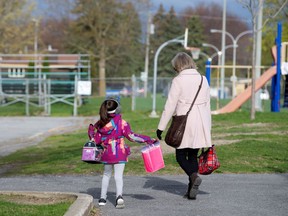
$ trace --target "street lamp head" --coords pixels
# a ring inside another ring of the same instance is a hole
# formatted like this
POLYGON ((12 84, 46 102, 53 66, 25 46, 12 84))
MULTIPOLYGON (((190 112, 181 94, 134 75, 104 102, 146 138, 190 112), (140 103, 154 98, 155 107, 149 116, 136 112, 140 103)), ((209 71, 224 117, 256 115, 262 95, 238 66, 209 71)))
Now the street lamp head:
POLYGON ((35 18, 32 18, 32 22, 35 22, 35 24, 38 24, 39 20, 35 18))
POLYGON ((214 29, 210 29, 211 34, 212 33, 217 33, 222 31, 220 30, 214 29))

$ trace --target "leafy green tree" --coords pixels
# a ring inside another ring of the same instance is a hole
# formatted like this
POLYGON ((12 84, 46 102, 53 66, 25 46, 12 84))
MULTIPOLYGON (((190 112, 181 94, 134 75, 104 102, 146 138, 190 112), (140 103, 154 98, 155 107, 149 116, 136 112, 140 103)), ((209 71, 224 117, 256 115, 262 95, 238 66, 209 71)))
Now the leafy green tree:
MULTIPOLYGON (((159 47, 164 43, 168 41, 184 35, 185 29, 181 25, 176 15, 173 7, 171 7, 169 11, 166 15, 165 12, 162 3, 154 17, 153 22, 155 26, 155 34, 151 38, 151 46, 154 55, 152 55, 153 59, 156 52, 159 47)), ((171 43, 161 50, 158 59, 157 68, 159 76, 163 76, 172 75, 171 61, 172 59, 178 51, 184 51, 182 44, 176 43, 171 43)))
POLYGON ((120 76, 131 76, 132 74, 139 75, 143 68, 143 59, 144 54, 143 47, 140 40, 141 38, 141 23, 137 12, 134 7, 131 3, 126 3, 128 4, 123 4, 123 11, 121 15, 121 19, 125 24, 125 31, 121 31, 121 36, 122 40, 121 44, 114 54, 114 56, 111 60, 107 62, 107 76, 111 77, 115 76, 119 77, 120 76), (125 38, 130 39, 125 41, 125 38))
MULTIPOLYGON (((206 39, 204 33, 204 28, 202 23, 199 17, 194 16, 190 16, 192 17, 189 17, 186 25, 189 30, 188 39, 188 46, 200 48, 206 39)), ((205 62, 207 59, 201 57, 203 56, 199 55, 199 59, 197 60, 195 60, 200 71, 204 72, 205 68, 205 62)))
POLYGON ((34 51, 33 47, 34 37, 34 24, 32 21, 31 13, 34 6, 30 4, 25 0, 20 1, 18 0, 0 0, 0 39, 1 37, 0 44, 0 53, 22 53, 26 49, 30 47, 34 51))
MULTIPOLYGON (((82 52, 90 54, 95 62, 95 64, 98 68, 99 82, 99 96, 105 96, 106 92, 106 80, 106 74, 119 76, 120 74, 115 73, 115 69, 119 71, 121 66, 128 71, 127 67, 135 64, 130 61, 137 61, 136 57, 139 52, 137 44, 140 41, 141 27, 138 16, 132 4, 128 2, 113 0, 77 0, 73 12, 76 17, 69 30, 70 35, 69 42, 70 47, 76 52, 82 52)), ((97 75, 96 70, 92 72, 92 77, 96 77, 97 75)))
POLYGON ((71 15, 71 10, 74 0, 41 0, 41 2, 46 8, 38 8, 39 13, 44 17, 41 21, 41 29, 39 29, 39 37, 41 37, 41 43, 39 49, 44 48, 44 50, 47 50, 47 47, 50 46, 54 49, 55 52, 62 53, 69 53, 69 47, 64 47, 67 45, 66 42, 71 36, 67 34, 67 30, 69 25, 73 18, 71 15))
POLYGON ((194 47, 201 47, 203 42, 204 42, 206 38, 205 37, 204 32, 203 34, 204 29, 203 25, 200 20, 199 17, 193 16, 192 16, 188 19, 187 26, 188 30, 189 28, 188 43, 194 47))
MULTIPOLYGON (((271 65, 271 64, 273 60, 271 56, 271 49, 275 44, 275 40, 277 33, 277 23, 280 22, 282 23, 282 42, 288 42, 288 28, 286 24, 288 20, 288 5, 286 2, 286 4, 280 12, 275 18, 269 20, 265 26, 264 25, 262 36, 262 65, 271 65)), ((271 7, 272 9, 279 8, 283 4, 284 0, 269 0, 265 1, 263 13, 264 19, 266 19, 270 16, 271 12, 271 7)))
POLYGON ((263 22, 262 26, 257 26, 257 16, 259 19, 259 15, 264 4, 264 0, 239 0, 240 3, 246 8, 247 8, 251 15, 251 21, 253 32, 253 45, 252 66, 252 73, 251 94, 251 106, 250 119, 253 120, 255 119, 255 115, 256 111, 255 104, 256 74, 256 47, 257 35, 256 33, 266 25, 271 18, 275 18, 287 4, 287 0, 282 0, 281 4, 277 7, 273 8, 268 8, 269 14, 268 18, 263 22))
POLYGON ((152 22, 154 26, 154 33, 151 37, 150 41, 151 47, 152 52, 156 52, 157 48, 163 43, 165 39, 163 39, 165 32, 163 26, 165 26, 165 12, 164 8, 162 4, 161 3, 158 10, 156 13, 153 18, 152 22))

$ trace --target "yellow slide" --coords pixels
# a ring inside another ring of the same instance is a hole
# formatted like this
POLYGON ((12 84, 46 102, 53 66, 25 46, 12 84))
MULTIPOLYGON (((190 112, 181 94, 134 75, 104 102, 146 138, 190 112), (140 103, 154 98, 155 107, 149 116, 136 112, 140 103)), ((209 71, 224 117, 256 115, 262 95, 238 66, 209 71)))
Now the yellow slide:
MULTIPOLYGON (((220 114, 233 112, 235 111, 251 97, 251 86, 250 86, 243 91, 245 92, 240 93, 238 96, 233 99, 226 105, 220 109, 218 110, 212 111, 212 114, 220 114)), ((273 66, 263 73, 256 81, 256 87, 255 85, 256 91, 258 90, 266 84, 276 73, 276 66, 273 66)))

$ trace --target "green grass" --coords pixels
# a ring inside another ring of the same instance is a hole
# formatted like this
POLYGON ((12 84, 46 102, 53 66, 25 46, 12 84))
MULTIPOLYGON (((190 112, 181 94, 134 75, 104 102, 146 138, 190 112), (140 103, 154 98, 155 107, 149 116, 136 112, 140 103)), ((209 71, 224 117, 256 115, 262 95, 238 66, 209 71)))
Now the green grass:
MULTIPOLYGON (((213 116, 212 139, 216 146, 221 166, 216 172, 219 173, 288 173, 288 128, 287 124, 288 116, 288 112, 273 113, 269 112, 256 113, 256 120, 251 121, 249 112, 242 111, 226 114, 213 116), (219 145, 227 142, 233 143, 228 145, 219 145)), ((91 175, 102 173, 103 169, 102 164, 88 164, 81 161, 81 152, 83 144, 87 141, 87 133, 86 128, 76 132, 68 134, 53 136, 48 138, 37 146, 30 147, 1 158, 0 167, 10 167, 4 175, 24 175, 49 174, 53 175, 60 174, 84 174, 91 175)), ((123 110, 123 118, 129 122, 134 132, 144 134, 155 137, 155 131, 158 125, 159 119, 149 118, 147 112, 130 112, 123 110)), ((126 175, 145 175, 142 158, 140 152, 142 145, 135 143, 131 143, 127 141, 132 146, 132 155, 125 169, 126 175)), ((168 154, 164 156, 165 163, 166 167, 155 174, 184 174, 177 164, 174 154, 168 154)))
POLYGON ((26 204, 20 203, 13 201, 6 201, 12 198, 10 196, 10 198, 6 196, 1 195, 0 198, 0 215, 3 216, 12 216, 10 215, 16 216, 20 216, 24 215, 29 216, 40 216, 38 215, 45 216, 55 216, 64 215, 65 213, 73 202, 74 201, 69 201, 61 202, 53 204, 42 204, 36 205, 35 203, 33 204, 26 204))
MULTIPOLYGON (((216 145, 216 149, 222 166, 216 172, 221 173, 281 173, 288 172, 288 138, 287 140, 288 128, 287 124, 288 116, 288 109, 283 109, 278 113, 268 112, 270 104, 266 100, 263 104, 264 112, 256 112, 256 120, 250 121, 249 102, 245 103, 237 112, 213 116, 212 139, 216 145), (231 143, 228 145, 222 145, 220 144, 231 143)), ((81 161, 81 153, 83 144, 88 140, 86 128, 83 129, 72 133, 50 137, 38 145, 21 150, 5 157, 2 157, 0 161, 0 168, 6 168, 7 172, 1 175, 20 175, 49 174, 53 175, 60 174, 88 174, 102 173, 102 165, 94 165, 85 163, 81 161)), ((121 98, 122 110, 123 118, 129 122, 134 132, 143 134, 155 137, 155 133, 160 118, 148 118, 151 111, 152 101, 151 97, 136 99, 136 111, 131 112, 131 98, 121 98)), ((137 175, 145 175, 143 164, 140 152, 141 145, 127 141, 132 148, 132 156, 130 158, 125 170, 126 174, 137 175)), ((96 116, 103 98, 90 98, 85 100, 85 104, 78 109, 79 116, 96 116)), ((157 174, 170 174, 183 173, 176 162, 174 154, 168 154, 164 156, 165 164, 165 168, 157 172, 157 174)), ((0 107, 0 115, 5 116, 25 115, 25 105, 22 103, 17 103, 7 107, 0 107)), ((57 103, 52 106, 52 116, 71 116, 73 112, 73 107, 62 103, 57 103)), ((163 107, 166 99, 158 95, 156 110, 159 114, 163 107)), ((38 115, 42 112, 40 108, 30 108, 32 115, 38 115)), ((229 101, 223 100, 219 102, 222 107, 229 101)), ((213 110, 216 104, 216 100, 212 100, 211 105, 213 110)))

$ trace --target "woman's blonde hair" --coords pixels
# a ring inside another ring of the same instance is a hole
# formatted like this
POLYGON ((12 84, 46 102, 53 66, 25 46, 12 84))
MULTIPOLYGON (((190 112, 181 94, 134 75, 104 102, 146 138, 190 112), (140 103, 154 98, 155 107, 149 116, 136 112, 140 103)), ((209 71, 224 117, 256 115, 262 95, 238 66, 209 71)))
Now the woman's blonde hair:
POLYGON ((180 72, 183 70, 188 69, 197 69, 197 65, 196 64, 193 60, 188 54, 184 52, 179 52, 181 53, 177 53, 175 57, 173 58, 171 62, 174 69, 176 71, 179 73, 180 72))

